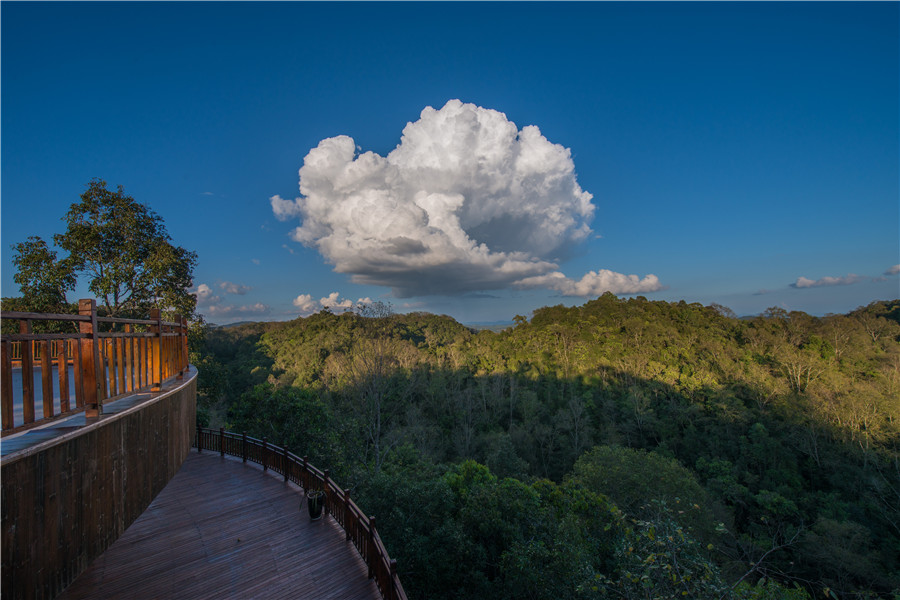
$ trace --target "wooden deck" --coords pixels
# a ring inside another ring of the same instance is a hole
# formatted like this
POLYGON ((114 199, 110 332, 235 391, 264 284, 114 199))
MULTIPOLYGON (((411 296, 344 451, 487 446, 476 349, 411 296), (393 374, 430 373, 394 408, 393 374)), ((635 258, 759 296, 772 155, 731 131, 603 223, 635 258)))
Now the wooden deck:
POLYGON ((201 454, 193 450, 178 473, 130 528, 71 585, 59 596, 57 600, 96 599, 256 599, 381 599, 374 581, 367 578, 367 567, 338 525, 329 517, 313 522, 299 509, 302 493, 298 487, 251 465, 207 451, 201 454))

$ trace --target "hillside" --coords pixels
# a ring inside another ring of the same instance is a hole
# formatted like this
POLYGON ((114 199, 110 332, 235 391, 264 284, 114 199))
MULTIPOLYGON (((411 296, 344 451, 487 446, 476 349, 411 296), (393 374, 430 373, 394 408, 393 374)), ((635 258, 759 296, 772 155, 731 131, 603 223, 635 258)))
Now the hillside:
POLYGON ((285 323, 253 324, 209 331, 195 362, 201 368, 201 404, 225 417, 230 428, 281 443, 339 474, 365 509, 375 515, 411 597, 555 597, 640 598, 649 585, 657 597, 802 598, 804 593, 842 598, 891 597, 900 586, 900 301, 877 302, 847 314, 820 318, 773 308, 757 318, 738 319, 721 307, 617 298, 609 294, 578 307, 546 307, 500 332, 471 330, 448 317, 419 313, 372 318, 323 312, 285 323))

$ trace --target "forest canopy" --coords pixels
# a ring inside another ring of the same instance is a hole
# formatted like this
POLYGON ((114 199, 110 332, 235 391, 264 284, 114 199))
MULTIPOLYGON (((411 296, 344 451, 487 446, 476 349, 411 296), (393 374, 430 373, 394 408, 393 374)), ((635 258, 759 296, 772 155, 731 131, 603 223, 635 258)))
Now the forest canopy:
POLYGON ((807 598, 896 598, 900 591, 900 300, 877 302, 844 315, 820 317, 773 308, 757 318, 739 319, 723 307, 618 298, 608 293, 579 307, 543 307, 502 332, 474 331, 448 317, 422 313, 365 315, 323 312, 289 322, 211 328, 192 360, 200 368, 201 419, 220 419, 233 430, 268 439, 329 468, 369 514, 377 514, 382 535, 411 598, 807 598))

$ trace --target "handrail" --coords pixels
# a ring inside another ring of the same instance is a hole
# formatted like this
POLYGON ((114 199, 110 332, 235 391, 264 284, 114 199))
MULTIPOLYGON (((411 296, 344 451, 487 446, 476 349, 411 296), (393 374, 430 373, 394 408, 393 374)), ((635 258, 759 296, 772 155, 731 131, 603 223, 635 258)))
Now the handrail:
POLYGON ((95 299, 79 300, 79 314, 63 314, 5 311, 0 316, 4 320, 18 320, 20 333, 0 336, 0 374, 2 378, 0 389, 0 416, 2 420, 2 434, 14 433, 34 427, 50 420, 84 411, 87 418, 98 418, 102 413, 104 402, 124 395, 141 391, 160 391, 163 382, 171 377, 182 378, 188 367, 187 321, 177 314, 174 321, 163 321, 159 309, 151 309, 149 319, 130 319, 99 316, 95 299), (32 321, 68 321, 78 323, 78 333, 32 333, 32 321), (43 410, 41 419, 35 416, 35 366, 40 367, 40 395, 43 410), (20 369, 21 394, 14 394, 13 367, 20 369), (59 401, 59 413, 55 412, 54 369, 59 401), (21 417, 16 418, 16 400, 21 400, 21 417), (109 329, 120 327, 121 331, 101 330, 101 322, 109 329), (74 395, 74 409, 71 400, 74 395))
POLYGON ((205 449, 219 452, 223 456, 227 455, 239 457, 245 462, 250 461, 261 465, 264 471, 272 470, 306 490, 323 490, 326 494, 325 509, 345 531, 347 540, 352 542, 367 565, 369 577, 374 579, 384 600, 407 600, 406 595, 397 575, 396 562, 390 558, 376 529, 374 516, 367 517, 351 498, 349 490, 342 489, 331 477, 328 470, 323 471, 310 464, 307 457, 299 457, 286 449, 268 443, 266 437, 261 440, 232 432, 226 432, 222 427, 218 431, 198 426, 194 443, 199 453, 205 449))

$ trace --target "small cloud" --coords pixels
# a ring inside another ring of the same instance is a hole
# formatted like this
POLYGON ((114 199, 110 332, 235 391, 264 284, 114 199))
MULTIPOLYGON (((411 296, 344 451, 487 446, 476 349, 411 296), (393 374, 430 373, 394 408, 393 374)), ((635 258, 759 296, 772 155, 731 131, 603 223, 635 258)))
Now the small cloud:
POLYGON ((282 244, 282 247, 287 250, 290 254, 294 254, 295 253, 294 249, 290 247, 286 244, 282 244))
POLYGON ((300 310, 301 314, 309 314, 315 311, 319 306, 317 302, 313 300, 311 295, 307 294, 302 294, 295 298, 292 303, 296 307, 300 310))
POLYGON ((254 304, 238 306, 234 305, 216 305, 208 308, 209 316, 219 318, 252 317, 268 314, 270 310, 269 306, 259 302, 254 304))
POLYGON ((278 220, 283 221, 289 220, 293 217, 297 217, 302 216, 302 208, 299 202, 291 200, 286 200, 277 195, 270 197, 270 202, 273 212, 278 220))
POLYGON ((309 294, 301 294, 294 299, 292 303, 299 311, 301 315, 307 315, 323 308, 338 312, 345 312, 366 304, 372 304, 373 302, 370 297, 359 298, 355 303, 349 299, 345 298, 341 298, 339 292, 333 292, 317 301, 309 294))
POLYGON ((827 276, 817 280, 813 280, 805 277, 798 277, 797 281, 789 286, 798 289, 829 286, 848 285, 855 284, 866 280, 866 278, 852 273, 842 277, 833 277, 827 276))
POLYGON ((636 275, 626 275, 603 269, 596 271, 590 271, 579 280, 570 279, 558 271, 546 275, 526 278, 518 281, 514 285, 525 288, 546 288, 560 292, 563 296, 584 297, 599 296, 606 292, 611 292, 615 294, 628 294, 652 292, 664 289, 656 275, 650 274, 641 279, 636 275))
POLYGON ((328 296, 320 299, 321 306, 331 309, 347 310, 352 308, 354 304, 350 299, 339 299, 339 292, 333 292, 328 296))
POLYGON ((219 283, 219 287, 229 294, 238 295, 246 295, 252 288, 252 287, 240 284, 236 284, 228 281, 224 281, 219 283))
POLYGON ((260 264, 260 260, 255 258, 251 259, 251 261, 253 264, 258 265, 260 264))
POLYGON ((201 195, 208 196, 214 196, 215 194, 211 192, 205 191, 207 192, 202 192, 201 195))
POLYGON ((757 296, 765 295, 771 293, 771 290, 764 289, 760 289, 760 290, 756 292, 752 295, 757 296))
MULTIPOLYGON (((192 293, 197 297, 199 309, 205 314, 212 318, 221 319, 232 319, 244 317, 256 317, 267 314, 271 311, 269 306, 259 302, 254 304, 240 305, 223 304, 221 296, 215 294, 212 288, 204 283, 200 283, 192 293)), ((244 295, 252 289, 252 287, 225 281, 217 285, 228 294, 244 295)))
POLYGON ((897 275, 900 274, 900 264, 896 264, 898 265, 894 265, 888 269, 884 272, 884 275, 889 276, 897 275))
POLYGON ((219 303, 221 300, 207 284, 202 283, 198 285, 196 290, 189 292, 196 296, 197 298, 198 305, 205 306, 211 306, 219 303))
POLYGON ((206 283, 202 283, 198 285, 197 289, 194 293, 196 294, 198 301, 203 301, 211 297, 214 293, 210 287, 206 283))

